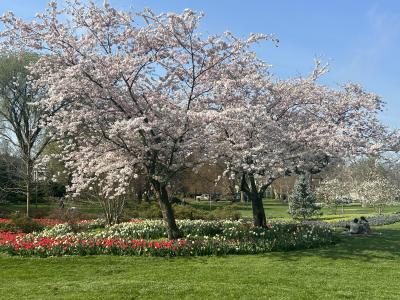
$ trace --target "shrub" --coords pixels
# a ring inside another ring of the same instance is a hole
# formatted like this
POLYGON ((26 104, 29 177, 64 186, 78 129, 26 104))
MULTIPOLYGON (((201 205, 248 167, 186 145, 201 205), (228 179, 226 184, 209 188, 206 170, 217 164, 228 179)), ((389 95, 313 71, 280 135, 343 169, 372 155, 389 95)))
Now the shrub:
POLYGON ((219 208, 218 208, 211 213, 211 217, 214 219, 221 219, 238 220, 241 218, 241 214, 237 211, 238 207, 237 205, 233 204, 232 205, 226 206, 219 208))
POLYGON ((36 209, 31 211, 30 213, 30 217, 33 218, 44 218, 48 217, 49 213, 49 210, 46 208, 36 208, 36 209))
POLYGON ((294 187, 293 192, 290 198, 289 205, 289 212, 293 218, 297 219, 301 218, 304 220, 319 213, 320 207, 316 205, 316 198, 314 194, 310 188, 309 176, 300 175, 294 187))
POLYGON ((25 233, 35 232, 40 231, 45 227, 42 225, 30 218, 25 216, 21 216, 17 214, 18 215, 13 216, 11 220, 11 224, 15 226, 16 230, 19 230, 25 233))
POLYGON ((136 218, 153 219, 158 219, 162 218, 162 213, 158 204, 154 202, 148 203, 144 202, 136 206, 132 213, 132 216, 136 218))
POLYGON ((183 205, 174 205, 173 207, 176 219, 187 219, 191 220, 202 219, 207 219, 209 214, 199 209, 194 208, 189 205, 181 206, 183 205))
POLYGON ((10 222, 0 222, 0 232, 3 231, 14 232, 18 231, 17 227, 13 224, 10 222))

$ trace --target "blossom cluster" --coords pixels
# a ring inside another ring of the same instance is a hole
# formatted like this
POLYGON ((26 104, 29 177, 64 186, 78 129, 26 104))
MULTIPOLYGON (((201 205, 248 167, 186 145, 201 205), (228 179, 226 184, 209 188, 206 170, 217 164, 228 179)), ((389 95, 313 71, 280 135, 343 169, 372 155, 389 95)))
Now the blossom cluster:
POLYGON ((277 41, 272 35, 252 34, 246 39, 237 38, 230 32, 208 36, 198 32, 203 15, 187 9, 181 14, 156 14, 148 9, 137 14, 112 8, 109 4, 103 6, 71 0, 67 0, 64 8, 57 7, 57 1, 52 1, 47 10, 31 21, 24 21, 10 12, 0 18, 4 28, 1 32, 3 46, 16 51, 21 50, 39 53, 40 59, 29 67, 34 76, 34 86, 46 89, 47 95, 36 104, 48 111, 44 124, 57 136, 61 137, 63 159, 72 176, 69 191, 76 196, 88 189, 107 199, 117 198, 125 194, 130 181, 142 172, 148 172, 154 183, 168 185, 164 181, 179 170, 208 162, 211 157, 222 157, 231 171, 244 173, 250 181, 254 175, 263 175, 269 184, 273 179, 293 171, 320 168, 336 157, 373 153, 381 149, 388 139, 385 129, 377 117, 384 104, 379 96, 367 92, 358 84, 346 84, 339 90, 318 84, 316 80, 328 70, 319 61, 310 76, 285 80, 275 79, 266 63, 253 51, 252 44, 266 40, 277 41), (147 167, 150 163, 155 166, 150 172, 147 167))

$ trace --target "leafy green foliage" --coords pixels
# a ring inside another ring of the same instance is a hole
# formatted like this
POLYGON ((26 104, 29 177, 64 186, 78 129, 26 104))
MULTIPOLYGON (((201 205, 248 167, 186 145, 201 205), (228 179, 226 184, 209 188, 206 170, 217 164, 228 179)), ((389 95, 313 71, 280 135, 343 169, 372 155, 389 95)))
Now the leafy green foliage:
POLYGON ((320 208, 316 204, 316 198, 314 194, 310 188, 309 176, 301 175, 298 179, 294 187, 293 192, 290 198, 289 205, 289 212, 293 218, 298 219, 306 219, 311 217, 319 213, 320 208))
POLYGON ((16 229, 21 231, 25 233, 28 233, 35 232, 43 230, 44 227, 40 224, 32 219, 28 217, 17 214, 12 219, 11 225, 16 227, 16 229))

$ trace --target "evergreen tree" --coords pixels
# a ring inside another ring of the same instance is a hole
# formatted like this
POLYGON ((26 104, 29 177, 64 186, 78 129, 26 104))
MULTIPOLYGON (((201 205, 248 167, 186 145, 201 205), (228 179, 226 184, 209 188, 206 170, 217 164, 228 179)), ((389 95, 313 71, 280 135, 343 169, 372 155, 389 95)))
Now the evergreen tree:
POLYGON ((314 215, 319 214, 320 207, 316 206, 316 198, 310 187, 310 179, 308 175, 300 175, 295 185, 291 196, 289 202, 289 212, 293 218, 297 219, 301 218, 306 219, 314 215))

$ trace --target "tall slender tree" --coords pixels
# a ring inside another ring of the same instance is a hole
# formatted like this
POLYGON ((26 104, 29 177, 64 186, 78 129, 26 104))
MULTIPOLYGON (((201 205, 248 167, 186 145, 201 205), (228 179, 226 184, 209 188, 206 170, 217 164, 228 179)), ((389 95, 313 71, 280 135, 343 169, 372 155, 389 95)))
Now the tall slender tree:
POLYGON ((4 139, 9 145, 13 146, 14 153, 22 160, 24 169, 21 174, 24 180, 26 199, 26 215, 29 216, 29 207, 31 199, 33 180, 33 170, 37 160, 50 140, 50 137, 45 135, 45 131, 40 124, 43 120, 44 112, 45 111, 34 105, 44 97, 43 89, 33 86, 32 82, 31 73, 28 68, 30 64, 34 63, 38 60, 38 56, 32 53, 24 52, 18 53, 4 53, 0 55, 0 138, 4 139))

